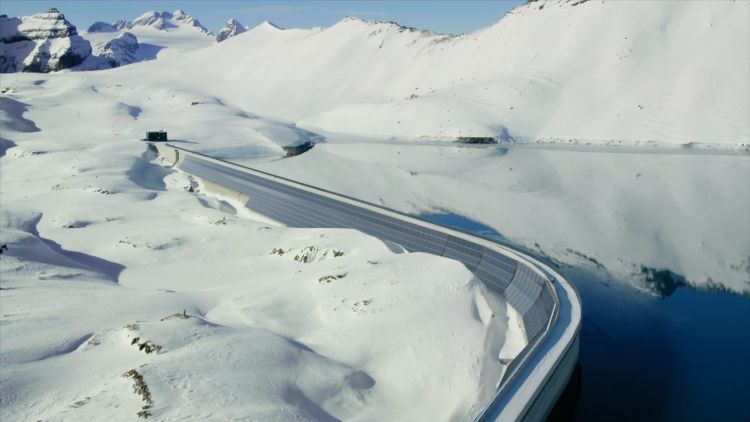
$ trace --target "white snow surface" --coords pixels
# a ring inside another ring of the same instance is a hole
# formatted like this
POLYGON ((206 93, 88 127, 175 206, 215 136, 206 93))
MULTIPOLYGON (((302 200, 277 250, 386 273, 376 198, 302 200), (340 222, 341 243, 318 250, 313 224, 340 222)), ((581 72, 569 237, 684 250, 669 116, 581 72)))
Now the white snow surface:
MULTIPOLYGON (((158 63, 165 84, 181 83, 230 101, 243 110, 290 121, 315 132, 330 135, 405 139, 452 140, 461 136, 491 136, 505 141, 591 144, 675 145, 746 150, 750 147, 750 97, 738 94, 750 90, 750 2, 741 1, 587 1, 541 0, 516 8, 491 27, 461 36, 447 36, 386 23, 347 18, 330 27, 307 30, 281 29, 267 22, 218 44, 185 12, 149 12, 113 32, 86 33, 94 45, 103 45, 126 29, 139 39, 138 61, 173 56, 158 63)), ((153 74, 153 67, 139 67, 141 72, 153 74)))
MULTIPOLYGON (((694 143, 746 149, 750 143, 750 98, 744 94, 750 89, 750 2, 607 1, 569 2, 547 0, 518 7, 489 28, 461 36, 446 36, 390 24, 347 18, 324 30, 278 29, 266 23, 210 48, 205 48, 153 65, 176 71, 160 72, 165 82, 194 86, 233 102, 245 110, 283 118, 320 133, 403 139, 454 139, 459 136, 493 136, 525 141, 596 143, 621 142, 670 145, 694 143)), ((142 73, 153 73, 153 67, 140 67, 142 73)))
POLYGON ((221 137, 240 151, 252 151, 275 160, 284 154, 272 139, 298 136, 301 132, 289 124, 243 113, 215 99, 127 76, 118 69, 99 72, 72 72, 53 74, 13 74, 4 76, 1 101, 0 216, 0 305, 0 399, 2 420, 134 420, 138 412, 148 412, 157 420, 257 419, 268 420, 465 420, 472 417, 489 397, 503 371, 499 356, 513 356, 524 346, 516 315, 501 298, 489 293, 464 266, 455 261, 421 253, 404 253, 353 230, 287 229, 245 209, 240 202, 214 195, 186 174, 162 166, 138 139, 165 120, 181 128, 170 133, 196 139, 222 128, 221 137), (133 390, 141 378, 149 391, 133 390))
POLYGON ((327 29, 281 29, 267 22, 220 43, 192 25, 139 26, 114 32, 85 34, 94 44, 107 42, 127 30, 138 38, 137 60, 159 59, 103 71, 4 75, 0 84, 0 243, 8 245, 0 257, 0 361, 1 419, 131 419, 149 403, 133 392, 133 380, 120 375, 135 368, 149 387, 153 402, 147 410, 160 420, 252 418, 270 420, 339 418, 349 420, 468 419, 488 396, 503 369, 493 358, 513 356, 522 346, 513 311, 500 299, 485 291, 461 264, 438 257, 396 253, 375 239, 348 230, 287 230, 227 199, 214 195, 185 174, 160 166, 138 141, 146 130, 165 128, 178 145, 246 162, 283 175, 408 212, 456 212, 492 226, 509 239, 575 265, 596 262, 615 274, 629 278, 643 266, 682 273, 692 285, 748 292, 750 261, 750 158, 746 155, 642 155, 641 146, 690 146, 679 151, 748 149, 750 130, 748 2, 568 2, 547 0, 519 7, 490 28, 456 37, 349 17, 327 29), (496 136, 517 142, 628 145, 627 153, 512 147, 506 155, 498 150, 444 147, 434 143, 459 136, 496 136), (297 158, 281 160, 283 146, 321 140, 321 133, 330 139, 297 158), (148 354, 138 348, 143 344, 161 349, 148 354), (293 260, 307 252, 309 264, 293 260))

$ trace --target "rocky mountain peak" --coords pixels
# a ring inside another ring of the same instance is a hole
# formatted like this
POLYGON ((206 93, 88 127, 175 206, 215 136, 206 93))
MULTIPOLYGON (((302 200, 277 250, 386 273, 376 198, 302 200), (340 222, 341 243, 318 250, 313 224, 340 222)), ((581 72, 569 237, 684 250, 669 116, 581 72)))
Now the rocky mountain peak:
POLYGON ((19 40, 23 39, 30 40, 54 38, 64 38, 78 35, 76 27, 66 20, 64 15, 58 10, 53 8, 45 12, 26 17, 16 18, 1 18, 0 25, 0 41, 4 42, 8 42, 15 38, 19 40))
POLYGON ((241 33, 246 32, 247 29, 240 22, 231 17, 219 31, 216 36, 217 42, 221 42, 229 38, 237 35, 241 33))
POLYGON ((149 26, 153 27, 157 29, 164 29, 169 27, 173 27, 167 20, 173 16, 168 12, 148 11, 138 17, 128 24, 127 27, 130 28, 137 26, 149 26))
POLYGON ((59 10, 52 8, 46 12, 24 17, 0 17, 0 72, 4 73, 8 72, 27 71, 46 72, 59 70, 75 66, 87 58, 91 53, 91 46, 89 42, 78 35, 76 27, 66 20, 63 14, 59 10))

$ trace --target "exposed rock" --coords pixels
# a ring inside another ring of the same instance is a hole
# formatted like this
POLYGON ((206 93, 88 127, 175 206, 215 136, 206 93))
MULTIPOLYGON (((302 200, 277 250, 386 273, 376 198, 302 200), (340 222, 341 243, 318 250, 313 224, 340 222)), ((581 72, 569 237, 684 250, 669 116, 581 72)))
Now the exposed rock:
POLYGON ((168 12, 149 11, 135 19, 127 25, 127 28, 131 28, 135 26, 150 26, 157 29, 165 29, 175 26, 168 21, 173 16, 168 12))
POLYGON ((241 33, 246 32, 247 29, 239 22, 233 18, 228 20, 225 24, 219 31, 216 36, 217 42, 221 42, 229 38, 237 35, 241 33))
POLYGON ((11 42, 25 40, 43 40, 51 38, 64 38, 78 35, 75 26, 66 20, 63 14, 56 9, 50 9, 49 12, 36 14, 28 17, 14 18, 3 18, 0 33, 0 41, 8 43, 11 42))
POLYGON ((467 137, 459 136, 456 141, 457 143, 470 144, 498 144, 497 140, 493 137, 467 137))
POLYGON ((118 20, 111 25, 118 30, 127 29, 129 24, 129 22, 125 20, 118 20))
POLYGON ((124 32, 119 36, 107 42, 98 53, 99 56, 109 59, 112 67, 120 66, 136 62, 139 59, 135 56, 139 46, 137 38, 129 32, 124 32))
POLYGON ((308 141, 298 145, 288 146, 284 146, 282 147, 285 152, 285 155, 288 157, 296 156, 308 151, 314 147, 314 143, 308 141))
POLYGON ((115 32, 119 30, 115 25, 105 22, 97 21, 88 28, 87 32, 91 33, 106 32, 115 32))
POLYGON ((51 9, 47 12, 19 18, 0 17, 0 73, 21 72, 47 72, 65 69, 79 64, 91 54, 91 46, 89 42, 78 35, 76 27, 66 20, 63 14, 56 9, 51 9))

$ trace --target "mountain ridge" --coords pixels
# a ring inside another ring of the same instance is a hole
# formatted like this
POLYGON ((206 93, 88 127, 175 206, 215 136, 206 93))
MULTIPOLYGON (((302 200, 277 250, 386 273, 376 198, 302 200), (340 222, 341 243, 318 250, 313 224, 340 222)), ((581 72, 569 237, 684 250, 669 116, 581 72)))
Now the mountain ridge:
POLYGON ((111 32, 114 30, 131 29, 138 26, 145 27, 150 27, 160 30, 166 30, 181 25, 192 27, 210 36, 213 33, 203 26, 197 19, 180 9, 176 9, 174 12, 152 10, 143 13, 131 21, 123 20, 119 20, 113 23, 98 21, 93 24, 89 27, 88 32, 111 32))

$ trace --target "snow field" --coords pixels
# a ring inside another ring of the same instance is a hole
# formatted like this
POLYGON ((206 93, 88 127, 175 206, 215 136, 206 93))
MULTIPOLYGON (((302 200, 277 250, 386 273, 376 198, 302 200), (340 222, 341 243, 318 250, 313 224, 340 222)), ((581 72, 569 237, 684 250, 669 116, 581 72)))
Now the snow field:
POLYGON ((2 82, 13 86, 13 97, 3 97, 3 136, 11 143, 2 158, 2 255, 1 396, 4 418, 23 419, 134 418, 139 411, 164 420, 251 417, 271 420, 340 418, 358 420, 409 419, 426 415, 432 419, 464 419, 471 416, 487 398, 503 369, 498 354, 519 348, 520 328, 509 324, 512 313, 501 298, 493 297, 460 263, 424 254, 396 254, 379 240, 348 230, 286 229, 244 210, 237 201, 209 193, 200 181, 161 165, 138 139, 160 119, 152 115, 157 101, 181 123, 176 135, 198 133, 213 119, 227 130, 227 142, 253 152, 280 157, 283 152, 260 131, 303 133, 290 125, 257 117, 233 116, 227 106, 188 93, 120 85, 103 71, 100 79, 79 79, 76 73, 53 75, 14 75, 2 82), (209 104, 190 105, 192 97, 209 104), (137 388, 139 378, 148 389, 137 388))

